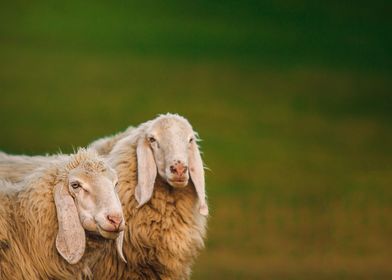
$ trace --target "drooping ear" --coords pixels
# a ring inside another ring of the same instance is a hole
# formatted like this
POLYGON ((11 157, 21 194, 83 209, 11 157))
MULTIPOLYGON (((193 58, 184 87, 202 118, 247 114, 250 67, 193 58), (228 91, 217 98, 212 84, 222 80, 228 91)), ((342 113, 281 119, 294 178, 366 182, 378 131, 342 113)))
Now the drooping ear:
POLYGON ((157 167, 153 155, 152 151, 145 138, 139 140, 136 151, 137 153, 138 182, 135 191, 135 197, 139 204, 138 208, 143 205, 150 200, 152 195, 155 181, 157 174, 157 167))
POLYGON ((122 231, 116 239, 116 248, 119 256, 121 260, 127 263, 127 262, 124 256, 123 251, 123 245, 124 235, 124 231, 122 231))
POLYGON ((199 207, 199 211, 201 215, 207 216, 209 211, 206 201, 205 188, 205 184, 204 169, 203 164, 199 150, 197 145, 194 140, 191 144, 189 151, 189 169, 190 175, 196 190, 200 203, 199 207))
POLYGON ((57 213, 58 224, 59 230, 56 239, 56 247, 59 253, 68 263, 73 264, 77 263, 82 257, 85 250, 86 242, 85 231, 81 224, 76 206, 73 199, 67 190, 67 186, 62 183, 58 183, 54 188, 54 197, 57 213))

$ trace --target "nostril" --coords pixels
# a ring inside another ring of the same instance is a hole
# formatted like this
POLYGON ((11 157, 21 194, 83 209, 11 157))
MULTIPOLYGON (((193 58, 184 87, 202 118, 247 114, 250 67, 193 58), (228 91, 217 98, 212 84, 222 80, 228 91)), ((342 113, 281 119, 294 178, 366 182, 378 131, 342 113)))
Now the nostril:
POLYGON ((183 174, 185 174, 187 172, 188 168, 186 165, 183 169, 183 174))
POLYGON ((171 165, 170 168, 171 173, 175 174, 176 172, 177 174, 177 170, 175 166, 171 165))
POLYGON ((111 214, 107 215, 107 219, 110 220, 108 221, 114 225, 118 226, 122 221, 122 217, 121 217, 117 215, 109 215, 111 214))

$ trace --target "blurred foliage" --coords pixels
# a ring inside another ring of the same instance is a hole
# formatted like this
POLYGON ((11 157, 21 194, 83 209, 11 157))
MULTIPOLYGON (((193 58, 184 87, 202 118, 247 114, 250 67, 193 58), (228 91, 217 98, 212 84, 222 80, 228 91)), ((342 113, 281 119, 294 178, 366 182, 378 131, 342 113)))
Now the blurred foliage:
POLYGON ((33 154, 72 151, 73 147, 83 146, 100 137, 117 132, 155 117, 159 113, 176 112, 188 118, 203 139, 204 158, 211 171, 207 173, 207 184, 211 209, 207 247, 194 266, 194 279, 391 279, 392 224, 390 218, 392 211, 392 126, 392 38, 391 2, 387 1, 330 1, 323 3, 311 1, 142 1, 33 1, 17 0, 0 3, 0 120, 2 124, 0 148, 7 152, 33 154))

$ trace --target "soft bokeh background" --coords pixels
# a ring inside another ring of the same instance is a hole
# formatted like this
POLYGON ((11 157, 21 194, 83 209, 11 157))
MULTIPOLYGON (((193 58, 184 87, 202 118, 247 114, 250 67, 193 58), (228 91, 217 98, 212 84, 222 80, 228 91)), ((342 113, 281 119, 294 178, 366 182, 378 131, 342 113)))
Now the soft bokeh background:
POLYGON ((62 151, 69 152, 100 137, 117 132, 155 117, 159 113, 176 112, 187 117, 203 139, 204 159, 212 171, 206 175, 211 211, 207 247, 194 266, 193 279, 392 279, 392 21, 390 1, 181 1, 47 1, 1 1, 0 8, 0 149, 12 153, 37 154, 62 151))

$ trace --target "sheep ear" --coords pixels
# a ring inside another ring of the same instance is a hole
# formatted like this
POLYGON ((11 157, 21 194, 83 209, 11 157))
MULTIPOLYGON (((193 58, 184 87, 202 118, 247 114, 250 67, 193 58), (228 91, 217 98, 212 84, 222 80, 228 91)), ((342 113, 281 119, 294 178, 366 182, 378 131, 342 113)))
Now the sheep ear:
POLYGON ((85 251, 86 241, 85 232, 80 222, 78 212, 75 204, 65 185, 59 182, 54 188, 54 197, 57 213, 58 224, 59 230, 56 239, 56 247, 59 253, 68 263, 73 264, 77 263, 82 257, 85 251))
POLYGON ((119 256, 121 260, 127 263, 127 262, 124 256, 123 251, 123 245, 124 235, 124 231, 122 231, 116 239, 116 248, 119 256))
POLYGON ((204 169, 203 164, 199 150, 197 144, 193 141, 190 148, 189 153, 189 169, 190 175, 194 185, 200 202, 199 209, 200 214, 207 216, 209 211, 206 201, 205 186, 204 169))
POLYGON ((135 197, 139 204, 138 208, 150 200, 152 195, 155 181, 157 174, 157 166, 156 166, 152 151, 148 144, 144 138, 139 140, 137 147, 138 179, 138 183, 135 190, 135 197))

